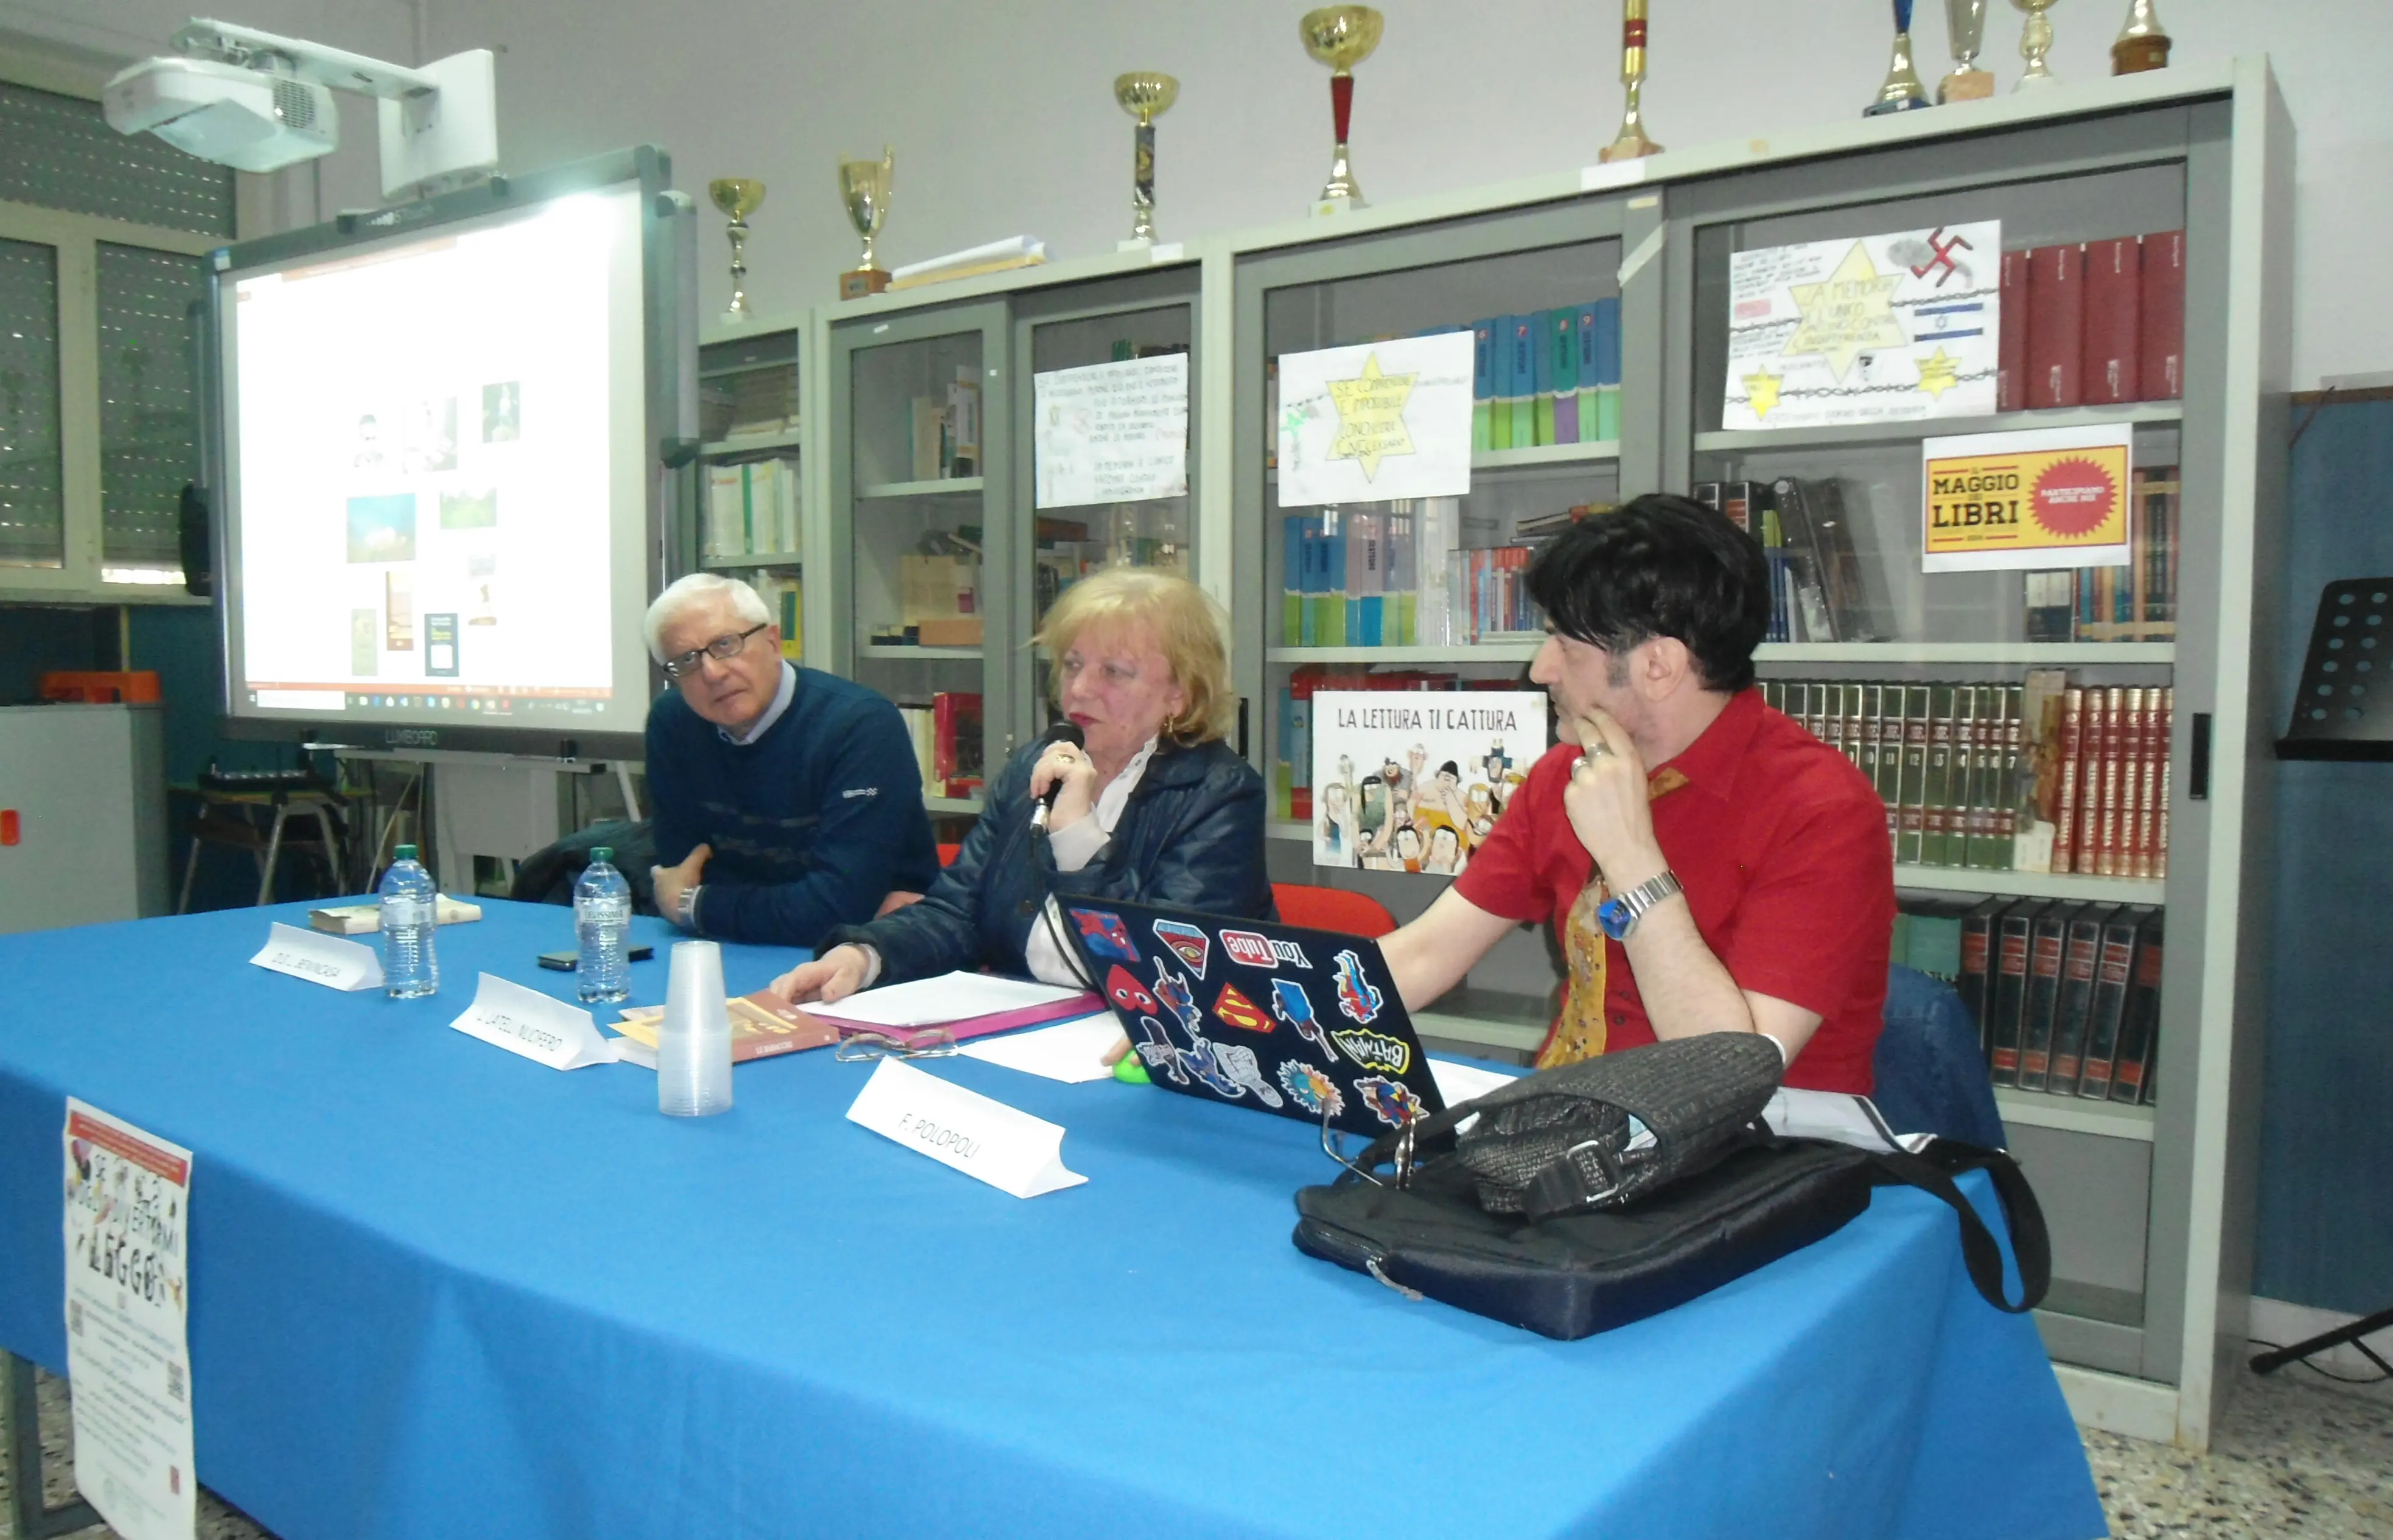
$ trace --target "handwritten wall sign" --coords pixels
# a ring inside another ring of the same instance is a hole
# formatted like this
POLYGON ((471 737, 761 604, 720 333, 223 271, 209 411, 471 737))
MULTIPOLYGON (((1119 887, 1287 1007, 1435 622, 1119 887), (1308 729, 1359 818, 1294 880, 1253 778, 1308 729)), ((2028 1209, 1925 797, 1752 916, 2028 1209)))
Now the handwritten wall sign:
POLYGON ((1279 357, 1278 506, 1286 508, 1464 494, 1469 491, 1474 342, 1468 330, 1279 357))
POLYGON ((1966 570, 2067 568, 2129 565, 2132 427, 2112 424, 1927 438, 1923 443, 1923 571, 1931 573, 1966 570))
POLYGON ((1981 222, 1764 248, 1731 254, 1727 355, 1721 426, 1730 430, 1771 429, 1991 414, 1996 410, 1995 376, 2000 330, 2000 222, 1981 222))
POLYGON ((195 1533, 196 1493, 188 1341, 190 1153, 70 1096, 63 1132, 66 1345, 72 1399, 75 1483, 124 1540, 188 1540, 195 1533))
POLYGON ((955 1085, 894 1059, 883 1059, 846 1115, 848 1119, 1014 1196, 1027 1198, 1085 1182, 1087 1178, 1065 1168, 1059 1151, 1066 1129, 955 1085))
POLYGON ((1034 377, 1036 424, 1036 507, 1045 509, 1184 496, 1188 490, 1186 465, 1189 415, 1189 359, 1184 352, 1038 373, 1034 377))
POLYGON ((311 930, 276 922, 271 924, 268 943, 251 960, 254 965, 348 992, 377 987, 385 984, 378 954, 374 946, 311 930))

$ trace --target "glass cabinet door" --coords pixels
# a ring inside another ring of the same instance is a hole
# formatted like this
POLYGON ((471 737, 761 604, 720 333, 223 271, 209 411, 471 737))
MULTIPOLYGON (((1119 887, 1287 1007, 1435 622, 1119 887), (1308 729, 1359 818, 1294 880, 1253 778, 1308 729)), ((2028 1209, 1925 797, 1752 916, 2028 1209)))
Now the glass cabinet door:
POLYGON ((1002 762, 1012 705, 1006 671, 985 663, 1005 653, 1016 619, 1009 584, 992 578, 1010 569, 1013 538, 1000 511, 1011 450, 1002 428, 1010 414, 1003 305, 986 303, 833 323, 830 366, 833 436, 844 437, 844 454, 834 449, 830 500, 846 529, 833 540, 833 586, 850 620, 838 637, 832 668, 892 698, 907 716, 934 813, 959 817, 977 813, 985 775, 1002 762))
MULTIPOLYGON (((1198 268, 1191 265, 1013 295, 1015 384, 1013 521, 1028 568, 1017 573, 1016 607, 1033 635, 1050 607, 1071 582, 1105 566, 1150 567, 1196 580, 1196 409, 1198 384, 1194 346, 1199 323, 1198 268), (1102 476, 1089 465, 1049 464, 1047 453, 1099 458, 1105 451, 1097 435, 1062 420, 1076 403, 1087 403, 1098 380, 1105 380, 1117 423, 1140 401, 1164 431, 1142 426, 1102 476), (1185 386, 1183 434, 1170 432, 1174 370, 1185 386), (1177 442, 1182 469, 1173 478, 1157 458, 1167 438, 1177 442), (1156 368, 1097 373, 1094 366, 1134 365, 1145 360, 1156 368), (1147 494, 1100 502, 1109 489, 1147 494)), ((1019 649, 1005 661, 1016 673, 1013 696, 1027 714, 1012 727, 1020 742, 1043 732, 1049 714, 1050 661, 1043 649, 1019 649)))
POLYGON ((723 572, 748 581, 765 599, 781 632, 784 657, 804 663, 804 547, 807 517, 801 454, 800 329, 784 327, 708 343, 700 349, 700 481, 685 567, 723 572))

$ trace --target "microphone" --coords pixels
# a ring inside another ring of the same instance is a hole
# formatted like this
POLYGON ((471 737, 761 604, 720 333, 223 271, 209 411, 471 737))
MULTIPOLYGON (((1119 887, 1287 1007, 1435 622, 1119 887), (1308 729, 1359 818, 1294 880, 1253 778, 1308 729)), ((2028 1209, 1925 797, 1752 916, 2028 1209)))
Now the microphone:
MULTIPOLYGON (((1051 724, 1039 742, 1043 746, 1051 746, 1057 743, 1067 743, 1077 749, 1085 747, 1085 734, 1079 724, 1067 719, 1061 719, 1051 724)), ((1039 800, 1030 821, 1030 829, 1044 832, 1061 787, 1060 779, 1049 787, 1039 800)))

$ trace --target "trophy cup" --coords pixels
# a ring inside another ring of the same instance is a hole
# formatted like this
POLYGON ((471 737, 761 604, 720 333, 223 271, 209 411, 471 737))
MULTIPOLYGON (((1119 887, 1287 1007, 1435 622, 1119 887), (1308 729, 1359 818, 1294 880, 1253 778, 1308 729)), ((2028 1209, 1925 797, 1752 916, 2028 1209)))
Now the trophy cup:
POLYGON ((729 217, 728 235, 731 251, 731 296, 722 320, 736 325, 753 317, 743 288, 747 269, 744 260, 744 243, 750 229, 745 218, 762 205, 767 189, 764 182, 743 178, 720 178, 707 184, 713 205, 729 217))
POLYGON ((1384 28, 1381 13, 1363 5, 1327 7, 1306 13, 1300 20, 1300 35, 1310 56, 1332 69, 1330 83, 1335 135, 1331 173, 1314 205, 1315 214, 1332 214, 1364 206, 1364 199, 1349 164, 1348 137, 1353 84, 1351 70, 1375 50, 1384 28))
POLYGON ((1600 161, 1606 163, 1638 158, 1660 152, 1663 148, 1645 136, 1641 118, 1641 91, 1645 73, 1645 56, 1647 37, 1647 0, 1623 0, 1623 35, 1620 77, 1626 91, 1626 109, 1623 124, 1615 141, 1600 152, 1600 161))
POLYGON ((840 189, 848 217, 863 242, 858 266, 839 275, 839 295, 843 302, 881 293, 889 285, 891 275, 875 263, 874 241, 885 221, 894 175, 894 151, 885 146, 881 160, 843 160, 839 165, 840 189))
POLYGON ((2012 0, 2013 5, 2027 15, 2019 51, 2026 63, 2025 72, 2014 87, 2015 92, 2053 83, 2056 79, 2047 67, 2046 57, 2053 42, 2052 27, 2045 15, 2057 0, 2012 0))
POLYGON ((1982 45, 1986 0, 1944 0, 1950 48, 1957 68, 1941 80, 1936 99, 1942 104, 1991 98, 1994 86, 1992 72, 1976 68, 1974 61, 1982 45))
POLYGON ((1864 109, 1864 117, 1927 108, 1931 106, 1911 58, 1910 24, 1914 0, 1891 0, 1895 31, 1890 69, 1874 101, 1864 109))
POLYGON ((1133 229, 1129 239, 1118 243, 1118 251, 1154 244, 1156 234, 1154 223, 1155 121, 1175 102, 1179 83, 1170 75, 1149 71, 1118 75, 1113 85, 1117 102, 1135 119, 1133 173, 1133 229))
POLYGON ((2113 62, 2112 74, 2117 75, 2165 68, 2172 41, 2155 14, 2154 0, 2131 0, 2127 20, 2111 48, 2113 62))

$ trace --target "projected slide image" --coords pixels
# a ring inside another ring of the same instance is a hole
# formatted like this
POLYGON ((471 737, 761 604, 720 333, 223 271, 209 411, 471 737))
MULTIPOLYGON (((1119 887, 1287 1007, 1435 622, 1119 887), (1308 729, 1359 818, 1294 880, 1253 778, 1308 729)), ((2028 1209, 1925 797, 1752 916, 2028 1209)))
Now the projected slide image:
POLYGON ((478 489, 441 490, 439 494, 439 525, 443 530, 475 529, 494 528, 497 523, 498 493, 496 488, 483 488, 478 489))
POLYGON ((412 574, 405 570, 392 569, 386 574, 386 616, 385 650, 391 652, 412 652, 415 645, 412 574))
POLYGON ((410 475, 452 471, 457 467, 457 399, 452 396, 428 398, 417 404, 411 416, 402 465, 410 475))
POLYGON ((470 555, 467 558, 468 587, 472 596, 466 624, 473 626, 491 626, 498 624, 498 613, 494 596, 497 584, 497 555, 493 553, 470 555))
POLYGON ((351 462, 355 469, 382 470, 386 464, 386 429, 378 416, 368 412, 358 419, 351 462))
POLYGON ((359 677, 374 677, 378 674, 380 651, 377 634, 380 628, 380 612, 374 607, 362 607, 350 610, 350 672, 359 677))
POLYGON ((482 443, 516 442, 520 437, 520 383, 514 380, 482 385, 482 443))
POLYGON ((453 613, 427 613, 425 617, 425 672, 428 677, 457 677, 460 672, 458 616, 453 613))
POLYGON ((347 500, 347 559, 350 564, 413 561, 416 555, 416 497, 412 493, 355 497, 347 500))

